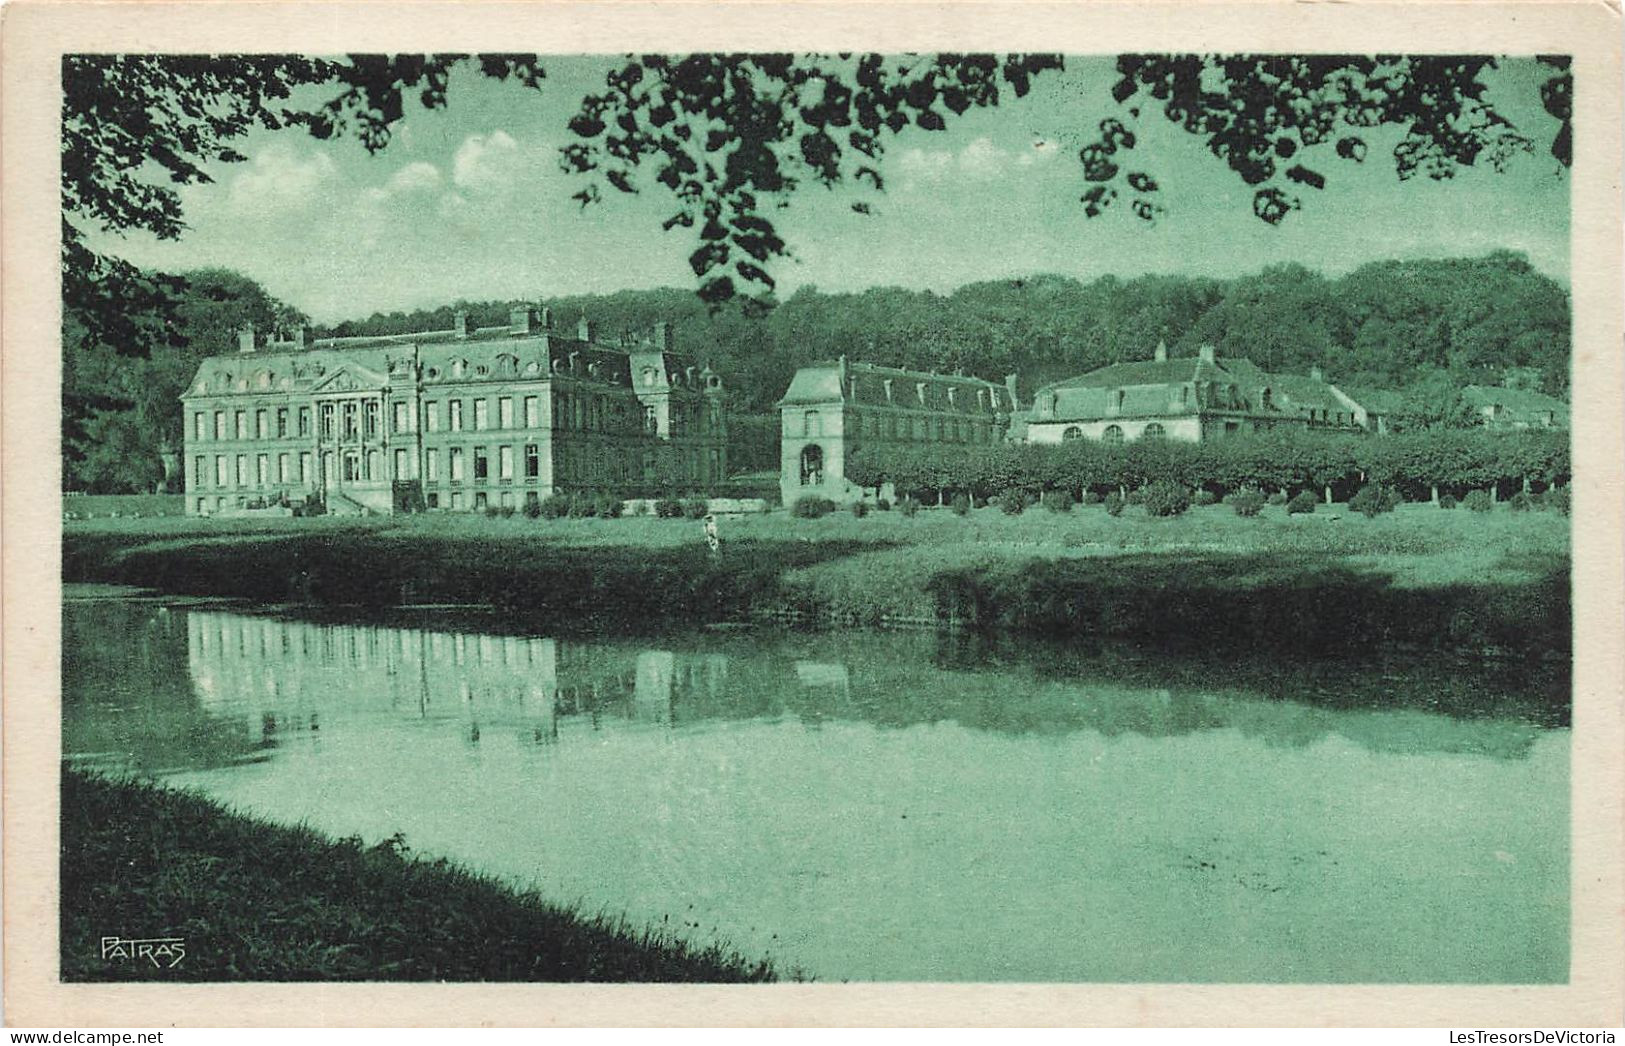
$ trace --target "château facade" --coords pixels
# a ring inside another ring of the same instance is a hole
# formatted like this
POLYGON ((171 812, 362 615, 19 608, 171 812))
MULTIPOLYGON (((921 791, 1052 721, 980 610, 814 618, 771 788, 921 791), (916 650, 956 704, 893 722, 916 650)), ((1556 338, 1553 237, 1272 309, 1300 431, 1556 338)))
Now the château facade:
POLYGON ((673 353, 669 326, 659 323, 650 339, 630 349, 600 345, 585 317, 572 338, 554 328, 547 308, 513 308, 508 326, 471 330, 459 312, 452 330, 398 336, 312 340, 301 328, 290 339, 261 343, 250 325, 240 332, 239 352, 206 359, 183 396, 186 509, 189 514, 210 514, 259 504, 321 502, 328 511, 351 513, 519 508, 559 491, 675 492, 704 490, 727 476, 723 383, 715 373, 689 365, 673 353))
POLYGON ((1013 378, 1002 385, 975 378, 896 369, 864 363, 849 363, 844 355, 835 362, 799 368, 779 404, 781 415, 781 497, 787 506, 802 496, 822 496, 843 504, 860 499, 864 491, 846 479, 846 462, 862 446, 942 444, 980 446, 1004 442, 1014 407, 1013 378))
POLYGON ((1039 388, 1024 419, 1026 442, 1054 443, 1085 438, 1108 443, 1157 438, 1195 442, 1278 428, 1361 431, 1376 429, 1378 414, 1325 380, 1317 367, 1307 376, 1267 373, 1245 358, 1219 358, 1212 346, 1202 346, 1195 357, 1169 358, 1165 346, 1159 345, 1151 360, 1115 364, 1039 388))

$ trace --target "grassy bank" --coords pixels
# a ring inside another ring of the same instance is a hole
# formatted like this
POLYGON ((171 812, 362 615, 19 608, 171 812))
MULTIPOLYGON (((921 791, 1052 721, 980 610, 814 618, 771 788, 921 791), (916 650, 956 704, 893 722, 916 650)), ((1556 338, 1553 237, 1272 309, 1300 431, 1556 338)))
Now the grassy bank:
POLYGON ((721 558, 708 557, 698 523, 653 518, 540 520, 437 516, 368 521, 108 520, 67 525, 63 564, 67 580, 138 584, 180 593, 381 606, 428 602, 489 602, 542 629, 571 625, 625 631, 788 611, 821 620, 870 626, 896 620, 949 621, 974 629, 1239 643, 1316 651, 1383 643, 1529 653, 1567 651, 1569 629, 1568 518, 1550 512, 1475 514, 1415 504, 1370 520, 1335 505, 1295 517, 1272 505, 1260 518, 1242 519, 1223 506, 1202 507, 1172 519, 1152 519, 1135 507, 1114 518, 1096 504, 1060 514, 1035 509, 1014 518, 986 508, 961 517, 944 510, 794 520, 782 512, 723 519, 721 558))
POLYGON ((412 859, 396 841, 368 847, 355 838, 335 842, 307 829, 277 827, 239 815, 189 793, 65 772, 62 786, 61 915, 62 980, 68 981, 404 980, 578 982, 758 982, 776 979, 772 967, 713 947, 693 947, 664 934, 582 916, 445 862, 412 859), (101 959, 100 938, 109 935, 184 938, 186 958, 175 968, 101 959))

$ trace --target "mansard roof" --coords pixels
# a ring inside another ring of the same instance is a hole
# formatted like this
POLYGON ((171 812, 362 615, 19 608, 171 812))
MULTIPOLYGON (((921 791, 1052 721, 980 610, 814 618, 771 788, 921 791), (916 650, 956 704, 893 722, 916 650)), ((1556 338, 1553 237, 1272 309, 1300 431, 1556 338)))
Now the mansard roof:
POLYGON ((779 406, 840 403, 858 405, 932 410, 946 413, 1011 412, 1015 405, 1006 386, 975 377, 914 371, 859 362, 836 361, 798 368, 779 406))

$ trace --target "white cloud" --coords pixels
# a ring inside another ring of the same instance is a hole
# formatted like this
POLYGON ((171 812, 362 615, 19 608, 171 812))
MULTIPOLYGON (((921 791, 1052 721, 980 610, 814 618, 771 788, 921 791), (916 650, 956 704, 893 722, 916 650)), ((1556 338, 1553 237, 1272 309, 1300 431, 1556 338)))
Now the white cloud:
POLYGON ((917 190, 923 186, 940 183, 951 176, 970 182, 990 181, 1003 175, 1013 166, 1026 167, 1050 161, 1060 153, 1057 143, 1047 140, 1035 140, 1030 148, 1014 152, 996 144, 987 135, 972 140, 956 152, 948 149, 929 150, 918 148, 907 149, 898 155, 897 170, 904 190, 917 190))
POLYGON ((438 168, 431 164, 419 161, 411 163, 397 171, 388 182, 386 188, 393 194, 403 194, 436 189, 441 183, 442 177, 438 168))
POLYGON ((230 185, 229 202, 235 208, 254 211, 293 210, 313 202, 324 185, 336 175, 335 164, 325 153, 303 152, 290 143, 276 142, 268 145, 251 159, 247 167, 235 176, 230 185))
POLYGON ((1060 155, 1060 144, 1052 139, 1035 139, 1028 150, 1024 150, 1017 159, 1018 166, 1031 166, 1042 163, 1048 163, 1060 155))
POLYGON ((997 174, 1004 165, 1007 155, 986 137, 980 137, 969 143, 958 156, 958 164, 960 171, 972 178, 988 178, 997 174))
POLYGON ((499 129, 488 135, 471 135, 457 148, 452 167, 452 182, 458 189, 475 194, 494 195, 512 188, 522 172, 525 165, 519 145, 514 138, 499 129))

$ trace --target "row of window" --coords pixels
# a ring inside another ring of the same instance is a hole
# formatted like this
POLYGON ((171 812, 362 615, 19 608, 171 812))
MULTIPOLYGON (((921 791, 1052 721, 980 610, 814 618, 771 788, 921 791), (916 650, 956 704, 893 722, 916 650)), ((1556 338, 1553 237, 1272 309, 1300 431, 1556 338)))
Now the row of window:
MULTIPOLYGON (((847 415, 847 435, 854 438, 866 436, 876 438, 935 440, 939 442, 963 442, 986 443, 992 441, 994 430, 989 422, 949 418, 901 417, 894 415, 859 414, 855 412, 847 415)), ((815 438, 823 435, 822 414, 810 409, 803 414, 801 437, 815 438)))
MULTIPOLYGON (((927 382, 914 382, 915 399, 918 404, 929 408, 954 407, 959 405, 961 392, 966 393, 965 406, 969 405, 968 393, 972 390, 949 386, 944 389, 927 382)), ((986 388, 977 388, 975 392, 978 409, 985 410, 998 407, 998 403, 986 388)), ((897 405, 895 379, 887 378, 882 380, 882 386, 887 405, 897 405)), ((857 399, 859 385, 857 377, 851 377, 851 398, 857 399)))
POLYGON ((216 441, 257 439, 264 440, 273 438, 309 437, 311 429, 311 407, 303 406, 296 409, 286 407, 257 409, 252 412, 240 409, 230 413, 223 410, 193 412, 193 441, 201 442, 211 438, 216 441))
MULTIPOLYGON (((1101 433, 1101 442, 1112 445, 1121 445, 1125 440, 1124 430, 1119 426, 1114 424, 1106 427, 1101 433)), ((1159 423, 1153 422, 1146 425, 1140 435, 1140 439, 1163 439, 1166 435, 1166 429, 1159 423)), ((1062 441, 1071 441, 1083 438, 1084 434, 1080 426, 1072 425, 1062 431, 1062 441)))
MULTIPOLYGON (((480 482, 490 478, 492 462, 488 449, 478 445, 468 453, 461 447, 449 448, 445 454, 445 478, 452 482, 462 482, 466 477, 465 464, 471 463, 473 481, 480 482)), ((496 477, 501 480, 513 480, 515 466, 515 448, 510 445, 496 447, 496 477)), ((524 477, 532 481, 540 476, 540 447, 536 444, 528 444, 523 447, 524 477)), ((440 449, 431 448, 424 451, 424 482, 438 482, 442 477, 440 449)), ((411 478, 397 471, 397 478, 411 478)))

